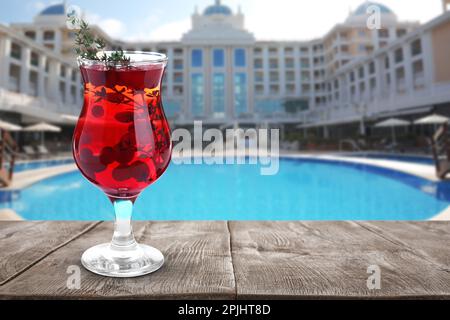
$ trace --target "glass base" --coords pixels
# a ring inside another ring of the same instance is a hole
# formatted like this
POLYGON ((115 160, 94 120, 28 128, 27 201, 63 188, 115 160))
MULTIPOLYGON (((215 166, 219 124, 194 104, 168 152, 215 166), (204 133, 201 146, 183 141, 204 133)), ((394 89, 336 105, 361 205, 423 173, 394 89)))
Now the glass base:
POLYGON ((110 277, 118 277, 122 278, 142 276, 156 271, 162 267, 164 263, 164 256, 159 250, 149 246, 136 243, 130 246, 124 247, 119 247, 108 243, 95 246, 84 252, 81 259, 82 264, 87 270, 100 275, 110 277))

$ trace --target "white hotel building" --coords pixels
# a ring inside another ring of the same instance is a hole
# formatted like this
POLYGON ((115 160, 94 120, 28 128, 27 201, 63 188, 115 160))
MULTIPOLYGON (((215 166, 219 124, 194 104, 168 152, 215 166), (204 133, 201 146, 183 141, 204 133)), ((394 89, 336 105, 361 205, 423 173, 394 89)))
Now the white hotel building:
MULTIPOLYGON (((436 109, 443 112, 450 108, 450 12, 445 12, 425 25, 399 21, 396 15, 385 5, 377 4, 381 14, 381 29, 370 30, 367 26, 368 7, 374 3, 366 2, 350 14, 346 21, 337 25, 322 38, 309 41, 259 41, 244 27, 244 16, 239 10, 235 13, 219 0, 201 12, 192 14, 192 27, 179 41, 130 43, 112 39, 99 28, 94 27, 94 31, 102 35, 111 48, 162 52, 167 54, 170 60, 164 81, 163 93, 166 112, 174 124, 186 126, 198 118, 211 125, 222 126, 238 123, 245 125, 290 125, 309 127, 333 128, 346 124, 358 126, 366 121, 382 119, 387 117, 426 113, 436 109)), ((80 76, 75 63, 73 48, 74 33, 66 28, 64 4, 47 7, 30 23, 0 26, 0 117, 24 123, 40 119, 60 123, 69 121, 63 115, 77 115, 82 105, 80 76)))

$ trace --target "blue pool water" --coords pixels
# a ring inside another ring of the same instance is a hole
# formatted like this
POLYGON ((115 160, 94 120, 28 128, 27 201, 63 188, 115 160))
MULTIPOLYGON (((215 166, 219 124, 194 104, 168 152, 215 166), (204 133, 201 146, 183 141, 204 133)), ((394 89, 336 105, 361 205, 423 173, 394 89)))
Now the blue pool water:
MULTIPOLYGON (((138 220, 427 220, 442 211, 450 205, 450 183, 435 183, 398 172, 369 166, 316 160, 301 160, 281 159, 279 175, 271 176, 260 176, 260 167, 247 165, 208 166, 204 165, 171 165, 165 175, 156 183, 145 191, 137 201, 134 218, 138 220)), ((0 208, 11 208, 28 220, 113 220, 112 207, 103 193, 89 183, 78 172, 74 172, 43 181, 21 191, 12 193, 0 192, 0 208)))
POLYGON ((35 161, 21 162, 17 163, 14 167, 14 171, 17 172, 23 172, 23 171, 39 169, 45 168, 62 165, 69 164, 73 163, 74 162, 72 158, 65 158, 67 159, 49 160, 35 161))

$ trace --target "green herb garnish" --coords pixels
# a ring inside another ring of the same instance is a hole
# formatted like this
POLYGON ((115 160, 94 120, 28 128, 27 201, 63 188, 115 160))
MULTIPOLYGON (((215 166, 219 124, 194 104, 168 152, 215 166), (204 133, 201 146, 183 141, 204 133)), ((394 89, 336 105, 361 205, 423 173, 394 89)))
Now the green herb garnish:
POLYGON ((76 45, 75 50, 78 56, 84 59, 99 61, 103 61, 107 65, 128 65, 130 62, 130 58, 125 55, 122 49, 107 54, 103 52, 106 47, 106 43, 104 39, 94 36, 91 31, 88 23, 75 15, 68 15, 68 23, 72 28, 77 30, 76 33, 75 43, 76 45))

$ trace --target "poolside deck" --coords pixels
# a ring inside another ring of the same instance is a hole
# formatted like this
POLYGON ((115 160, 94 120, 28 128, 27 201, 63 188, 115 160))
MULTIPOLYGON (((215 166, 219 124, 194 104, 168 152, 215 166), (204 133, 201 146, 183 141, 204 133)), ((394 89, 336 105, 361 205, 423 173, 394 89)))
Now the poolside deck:
POLYGON ((139 222, 135 224, 136 238, 141 242, 151 244, 162 250, 166 257, 166 265, 155 274, 133 279, 110 279, 94 275, 83 269, 80 264, 80 256, 85 249, 95 244, 108 241, 112 233, 112 224, 104 222, 0 222, 0 299, 23 298, 54 298, 77 299, 83 298, 214 299, 293 298, 299 299, 322 298, 435 298, 450 299, 450 222, 423 222, 419 223, 399 222, 139 222), (372 265, 378 265, 381 271, 381 289, 370 290, 367 286, 367 268, 372 265), (67 282, 70 276, 67 272, 68 266, 79 266, 81 271, 80 289, 68 289, 67 282))

